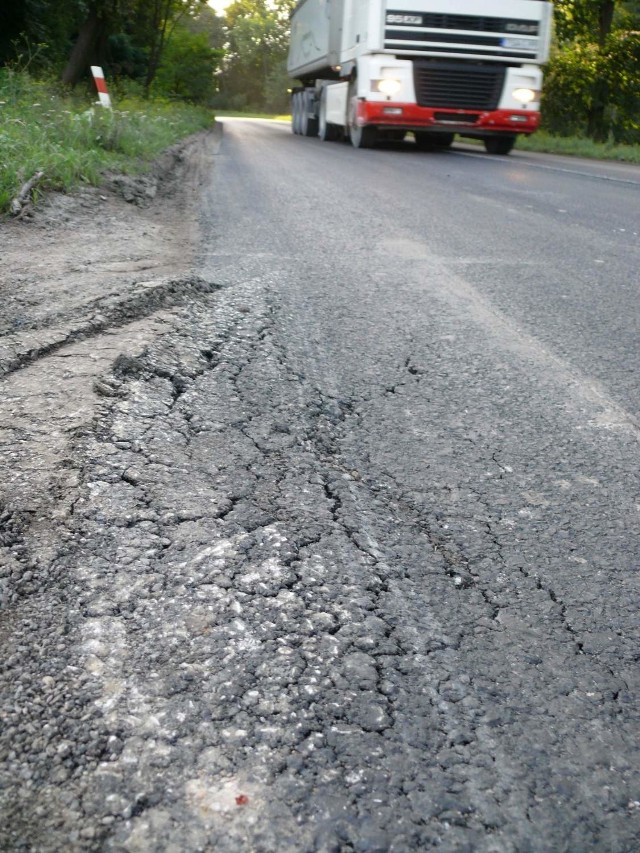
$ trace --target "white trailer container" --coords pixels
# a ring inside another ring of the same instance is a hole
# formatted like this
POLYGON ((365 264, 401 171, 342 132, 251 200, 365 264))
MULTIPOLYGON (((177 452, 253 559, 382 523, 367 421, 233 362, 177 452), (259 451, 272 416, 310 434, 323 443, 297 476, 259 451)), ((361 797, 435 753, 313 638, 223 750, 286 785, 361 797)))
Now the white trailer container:
POLYGON ((410 130, 421 148, 432 149, 448 147, 456 135, 483 139, 489 153, 509 153, 518 134, 530 134, 538 128, 542 75, 540 66, 548 59, 553 5, 545 0, 421 0, 301 0, 292 15, 288 73, 299 82, 292 93, 292 126, 295 133, 329 140, 347 134, 355 147, 369 147, 381 139, 402 139, 410 130))

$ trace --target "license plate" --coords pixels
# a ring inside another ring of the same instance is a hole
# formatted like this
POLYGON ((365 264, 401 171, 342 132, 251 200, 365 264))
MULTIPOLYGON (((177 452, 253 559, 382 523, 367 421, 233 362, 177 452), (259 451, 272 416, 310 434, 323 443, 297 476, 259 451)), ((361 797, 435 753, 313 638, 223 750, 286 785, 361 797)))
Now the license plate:
POLYGON ((502 47, 512 49, 535 51, 536 47, 535 43, 532 39, 516 38, 502 38, 501 43, 502 47))

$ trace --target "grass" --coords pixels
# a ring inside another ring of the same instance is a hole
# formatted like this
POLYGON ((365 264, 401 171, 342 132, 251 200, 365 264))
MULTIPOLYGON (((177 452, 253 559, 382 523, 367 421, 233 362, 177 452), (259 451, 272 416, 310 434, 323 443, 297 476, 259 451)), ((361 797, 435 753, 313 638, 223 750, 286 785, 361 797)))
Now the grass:
POLYGON ((520 136, 516 146, 520 150, 576 156, 600 160, 609 160, 636 163, 640 163, 640 145, 626 145, 611 143, 598 143, 586 138, 574 137, 561 137, 553 136, 544 131, 540 131, 528 137, 520 136))
POLYGON ((83 182, 98 185, 105 170, 110 169, 132 174, 142 172, 159 153, 183 137, 212 125, 214 117, 210 110, 173 102, 144 100, 139 98, 117 100, 113 110, 103 108, 89 95, 83 98, 60 94, 55 86, 35 81, 22 73, 3 68, 0 72, 0 212, 7 212, 20 187, 38 171, 45 173, 34 194, 48 189, 69 190, 83 182))

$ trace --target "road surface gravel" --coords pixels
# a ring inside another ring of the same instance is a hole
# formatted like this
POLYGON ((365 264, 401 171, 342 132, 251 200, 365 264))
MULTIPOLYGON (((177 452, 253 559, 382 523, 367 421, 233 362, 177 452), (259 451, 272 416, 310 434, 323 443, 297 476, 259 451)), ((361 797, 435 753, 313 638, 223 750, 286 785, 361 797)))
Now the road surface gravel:
POLYGON ((638 575, 637 206, 640 172, 523 155, 493 159, 464 147, 428 156, 407 146, 371 152, 294 137, 278 123, 229 121, 173 150, 151 178, 53 198, 29 222, 0 224, 1 330, 0 638, 0 849, 15 851, 515 851, 636 851, 640 841, 638 575))

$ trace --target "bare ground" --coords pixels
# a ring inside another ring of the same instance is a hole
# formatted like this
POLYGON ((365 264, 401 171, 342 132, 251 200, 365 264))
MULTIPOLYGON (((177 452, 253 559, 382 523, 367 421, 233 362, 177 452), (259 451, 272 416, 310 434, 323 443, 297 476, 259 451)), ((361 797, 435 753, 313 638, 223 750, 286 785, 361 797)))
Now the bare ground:
POLYGON ((0 297, 3 306, 0 321, 0 465, 4 475, 0 484, 0 579, 5 599, 15 596, 15 584, 6 582, 13 572, 23 573, 17 562, 33 537, 37 537, 37 551, 44 557, 45 543, 39 536, 52 528, 44 519, 70 511, 67 502, 57 500, 70 484, 64 459, 70 437, 91 421, 100 397, 114 392, 101 378, 120 354, 141 351, 166 323, 171 308, 207 286, 191 272, 199 234, 198 215, 199 187, 219 143, 219 131, 198 134, 166 152, 145 177, 107 176, 101 188, 85 187, 70 195, 52 194, 27 218, 0 222, 0 297))

